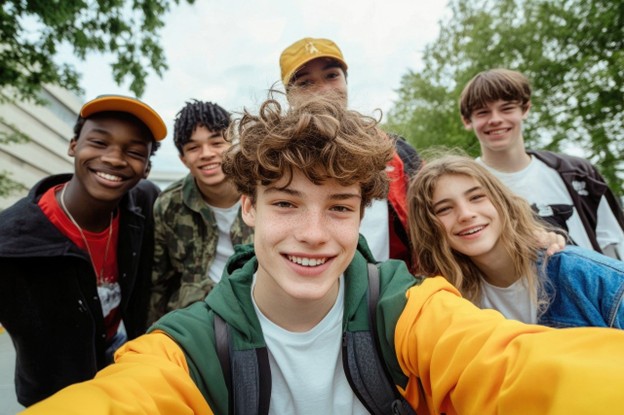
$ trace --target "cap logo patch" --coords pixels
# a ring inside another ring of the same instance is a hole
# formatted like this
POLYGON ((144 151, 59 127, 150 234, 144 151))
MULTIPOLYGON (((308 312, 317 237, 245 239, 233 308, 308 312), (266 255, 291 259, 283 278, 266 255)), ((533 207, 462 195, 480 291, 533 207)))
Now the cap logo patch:
POLYGON ((318 49, 314 46, 313 42, 308 42, 305 47, 308 54, 315 54, 319 53, 318 49))

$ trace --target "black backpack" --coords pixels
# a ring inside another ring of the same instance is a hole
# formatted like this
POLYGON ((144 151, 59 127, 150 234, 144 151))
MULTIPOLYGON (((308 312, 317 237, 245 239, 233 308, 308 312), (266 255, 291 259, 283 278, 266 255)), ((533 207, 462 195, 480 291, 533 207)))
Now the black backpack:
MULTIPOLYGON (((351 387, 358 398, 371 414, 380 415, 392 414, 403 415, 415 415, 416 413, 398 391, 384 362, 376 334, 376 307, 379 296, 379 271, 376 265, 368 263, 369 288, 368 293, 369 331, 355 332, 344 332, 342 344, 342 356, 345 373, 351 387)), ((271 378, 267 347, 232 352, 228 324, 215 313, 214 324, 217 352, 229 392, 229 406, 231 415, 268 415, 271 392, 271 378)))

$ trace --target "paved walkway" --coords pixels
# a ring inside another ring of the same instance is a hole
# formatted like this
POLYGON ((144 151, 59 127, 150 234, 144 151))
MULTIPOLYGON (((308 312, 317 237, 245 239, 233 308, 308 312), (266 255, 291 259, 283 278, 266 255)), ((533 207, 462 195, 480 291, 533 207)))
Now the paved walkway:
POLYGON ((0 325, 0 415, 14 415, 23 408, 16 400, 13 377, 14 375, 15 353, 10 337, 6 331, 0 325))

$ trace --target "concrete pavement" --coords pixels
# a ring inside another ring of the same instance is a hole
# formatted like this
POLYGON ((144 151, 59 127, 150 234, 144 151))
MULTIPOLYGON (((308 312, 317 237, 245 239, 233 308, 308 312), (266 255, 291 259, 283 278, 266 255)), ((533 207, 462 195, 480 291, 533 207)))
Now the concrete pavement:
POLYGON ((0 415, 14 415, 24 408, 16 400, 14 385, 14 376, 15 354, 13 345, 7 332, 0 326, 0 415))

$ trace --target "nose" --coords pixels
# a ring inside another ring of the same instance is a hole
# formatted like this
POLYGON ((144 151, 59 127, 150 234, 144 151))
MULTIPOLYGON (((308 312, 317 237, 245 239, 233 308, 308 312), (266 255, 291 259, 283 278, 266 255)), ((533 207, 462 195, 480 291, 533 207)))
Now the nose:
POLYGON ((297 230, 295 234, 297 241, 310 245, 321 245, 328 241, 329 237, 329 227, 323 212, 308 210, 298 223, 296 227, 297 230))
POLYGON ((214 156, 215 155, 215 151, 213 147, 208 144, 203 144, 201 150, 201 158, 209 158, 214 156))
POLYGON ((322 79, 323 80, 318 80, 315 84, 315 89, 314 87, 315 92, 320 93, 334 92, 334 86, 328 80, 322 79))
POLYGON ((457 218, 459 222, 465 222, 470 220, 476 217, 475 213, 468 204, 464 203, 461 203, 456 206, 457 216, 457 218))
POLYGON ((123 167, 127 165, 127 162, 125 158, 124 153, 121 148, 114 146, 110 146, 101 158, 103 162, 115 167, 123 167))
POLYGON ((497 110, 492 110, 489 120, 488 119, 489 124, 497 124, 501 122, 502 122, 502 120, 501 113, 497 110))

